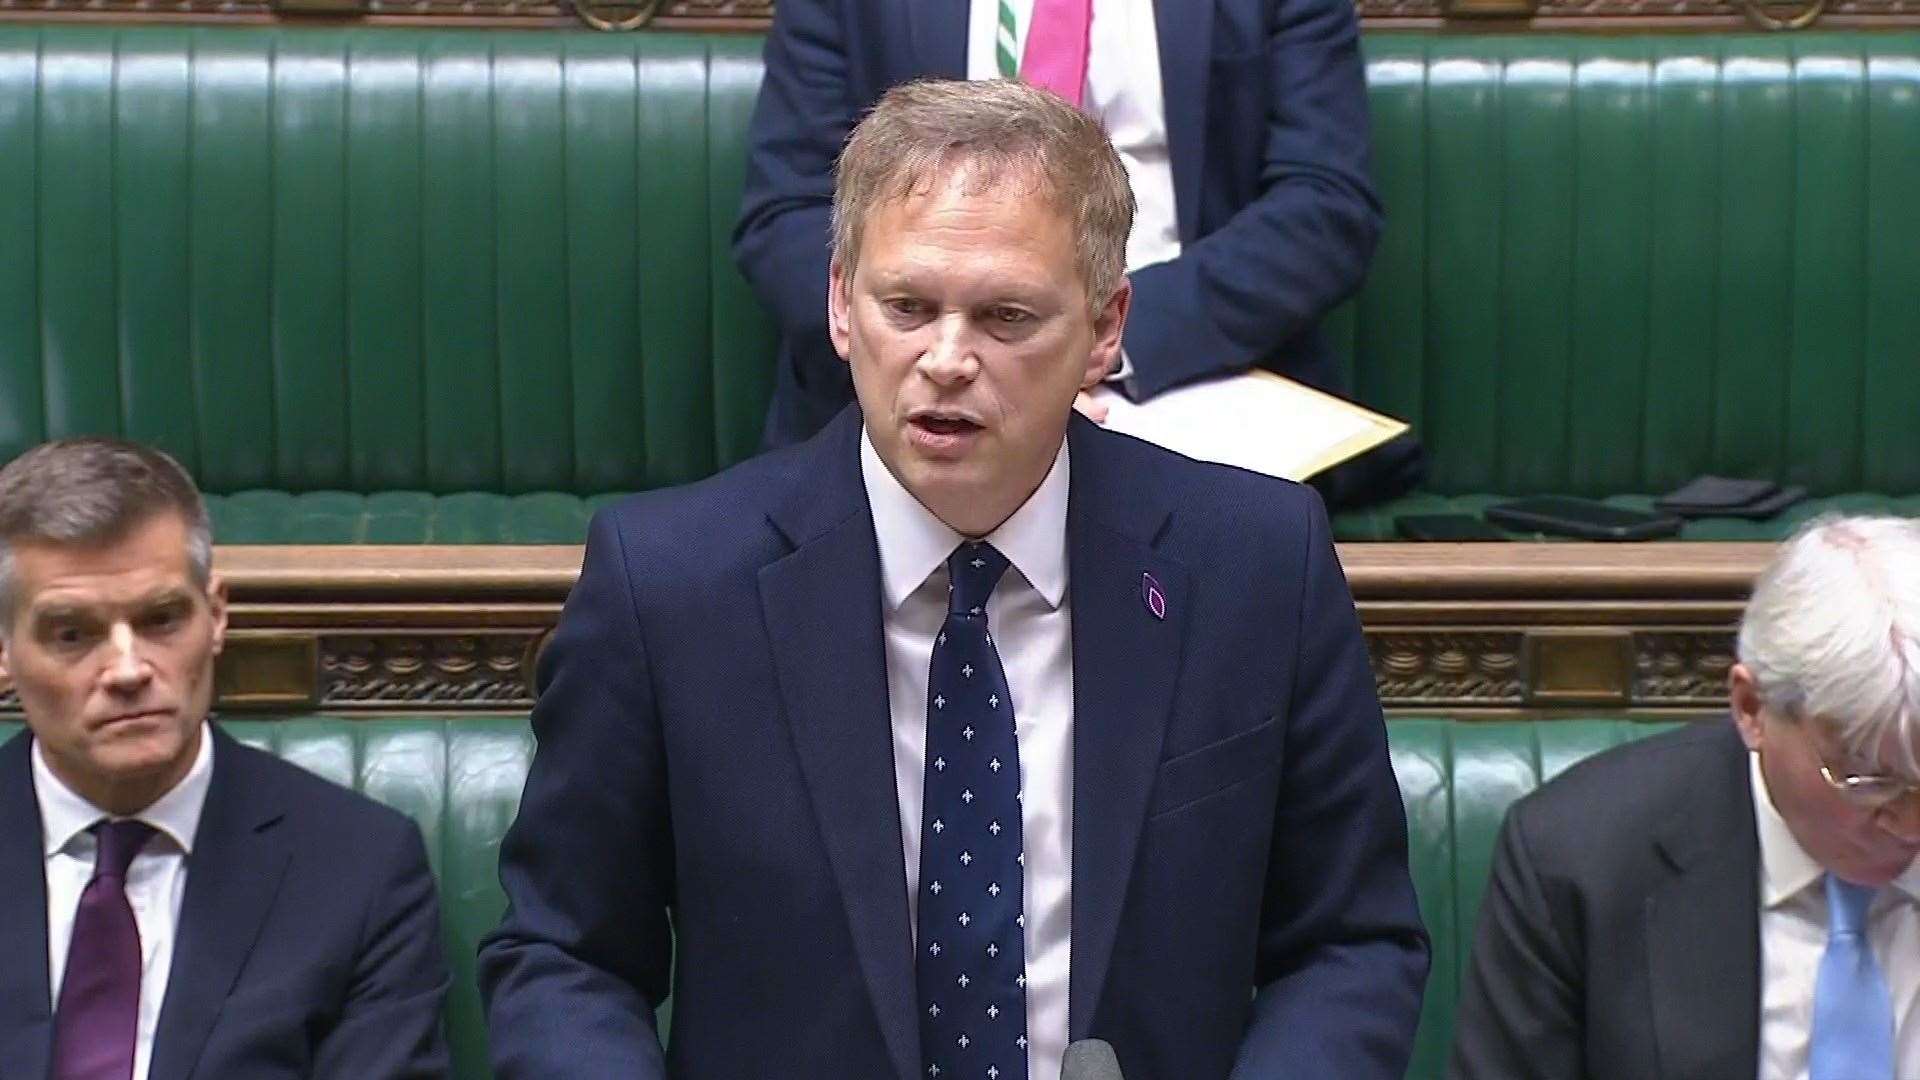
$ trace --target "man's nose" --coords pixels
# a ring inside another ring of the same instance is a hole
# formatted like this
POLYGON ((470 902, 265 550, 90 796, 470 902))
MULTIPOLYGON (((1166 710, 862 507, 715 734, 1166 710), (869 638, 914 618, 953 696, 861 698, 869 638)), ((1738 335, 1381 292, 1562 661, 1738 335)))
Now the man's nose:
POLYGON ((979 363, 966 318, 959 314, 949 314, 936 319, 929 328, 931 339, 919 358, 918 367, 925 376, 943 386, 972 379, 978 373, 979 363))
POLYGON ((110 651, 105 677, 110 685, 116 688, 131 688, 143 685, 150 676, 150 669, 141 651, 140 641, 128 623, 115 624, 108 635, 107 646, 110 651))

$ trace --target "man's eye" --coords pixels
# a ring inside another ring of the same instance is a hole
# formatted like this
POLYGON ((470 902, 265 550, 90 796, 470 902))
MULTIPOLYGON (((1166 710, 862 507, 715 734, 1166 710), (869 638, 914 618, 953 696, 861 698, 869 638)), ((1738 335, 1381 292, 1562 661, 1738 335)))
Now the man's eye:
POLYGON ((998 307, 993 310, 993 316, 997 321, 1010 326, 1023 324, 1032 318, 1032 314, 1018 308, 1006 307, 998 307))
POLYGON ((891 313, 904 317, 915 317, 923 313, 926 307, 920 300, 909 298, 894 298, 886 301, 886 305, 891 313))
POLYGON ((141 620, 142 628, 150 632, 166 632, 176 628, 183 622, 184 614, 179 608, 168 608, 149 613, 141 620))
POLYGON ((70 648, 84 645, 92 639, 93 634, 90 629, 80 624, 61 624, 51 627, 46 638, 55 645, 64 648, 70 648))

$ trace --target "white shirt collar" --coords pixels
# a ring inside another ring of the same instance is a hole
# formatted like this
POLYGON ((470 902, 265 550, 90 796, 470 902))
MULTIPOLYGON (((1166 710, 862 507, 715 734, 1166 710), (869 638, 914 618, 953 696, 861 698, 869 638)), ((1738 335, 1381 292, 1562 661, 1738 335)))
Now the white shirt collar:
MULTIPOLYGON (((894 611, 940 567, 964 538, 920 503, 886 467, 863 428, 861 440, 861 472, 874 522, 882 573, 883 597, 889 611, 894 611)), ((997 549, 1054 610, 1063 602, 1067 585, 1066 522, 1070 484, 1070 457, 1064 439, 1053 465, 1033 495, 985 539, 997 549)))
MULTIPOLYGON (((1819 884, 1827 870, 1805 851, 1773 803, 1757 754, 1749 752, 1749 764, 1760 851, 1763 907, 1769 909, 1779 906, 1805 889, 1819 884)), ((1910 899, 1920 900, 1920 861, 1910 865, 1891 883, 1910 899)))
MULTIPOLYGON (((210 783, 214 741, 209 724, 201 722, 200 747, 193 764, 180 782, 141 812, 131 816, 162 832, 185 854, 190 854, 210 783)), ((44 855, 50 856, 66 849, 75 838, 100 820, 114 816, 99 808, 67 786, 48 766, 38 740, 32 744, 30 753, 35 790, 43 826, 44 855)))

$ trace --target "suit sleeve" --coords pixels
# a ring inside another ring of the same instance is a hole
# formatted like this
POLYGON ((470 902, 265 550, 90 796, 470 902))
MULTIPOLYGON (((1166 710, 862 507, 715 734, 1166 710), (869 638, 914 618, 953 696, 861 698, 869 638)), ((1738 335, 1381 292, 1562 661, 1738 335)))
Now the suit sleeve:
POLYGON ((1482 907, 1456 1021, 1450 1076, 1459 1080, 1562 1080, 1585 1075, 1580 1005, 1581 993, 1578 967, 1558 933, 1524 831, 1520 803, 1503 822, 1487 892, 1482 907))
POLYGON ((855 101, 849 87, 846 42, 837 5, 823 0, 781 0, 764 48, 764 78, 749 127, 749 146, 740 217, 733 236, 734 258, 759 299, 773 314, 806 383, 846 378, 829 339, 826 320, 831 205, 834 162, 866 102, 855 101))
MULTIPOLYGON (((1380 231, 1382 214, 1370 180, 1367 96, 1353 7, 1349 0, 1274 0, 1272 32, 1266 54, 1267 115, 1264 143, 1260 164, 1260 195, 1217 229, 1187 244, 1177 258, 1137 270, 1124 345, 1134 369, 1131 391, 1142 399, 1194 379, 1249 369, 1317 322, 1360 286, 1380 231)), ((1216 70, 1211 77, 1231 84, 1235 72, 1216 70)))
POLYGON ((1232 1074, 1234 1080, 1295 1076, 1399 1080, 1407 1068, 1429 962, 1429 948, 1409 876, 1405 816, 1388 754, 1385 728, 1358 619, 1331 543, 1326 518, 1317 497, 1304 488, 1310 510, 1294 679, 1289 705, 1278 809, 1261 922, 1253 1015, 1232 1074))
POLYGON ((540 691, 531 721, 537 745, 517 817, 501 845, 500 878, 509 905, 501 925, 481 944, 478 967, 495 1073, 499 1080, 666 1076, 654 1011, 668 994, 671 948, 667 907, 673 884, 663 749, 645 649, 618 526, 608 510, 593 519, 581 574, 539 668, 540 691))
POLYGON ((346 1000, 336 1026, 317 1044, 311 1076, 336 1080, 426 1080, 448 1076, 450 1067, 443 1025, 443 1007, 451 983, 443 951, 436 889, 418 828, 410 822, 393 832, 395 839, 384 858, 369 859, 384 870, 383 881, 365 925, 346 1000))

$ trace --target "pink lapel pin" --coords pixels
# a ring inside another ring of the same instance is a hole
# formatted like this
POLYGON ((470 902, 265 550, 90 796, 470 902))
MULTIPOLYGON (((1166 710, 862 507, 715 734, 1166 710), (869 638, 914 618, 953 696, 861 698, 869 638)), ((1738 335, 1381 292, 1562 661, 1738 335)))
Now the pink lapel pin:
POLYGON ((1167 600, 1160 583, 1149 573, 1143 573, 1141 585, 1143 602, 1155 618, 1164 621, 1167 613, 1167 600))

